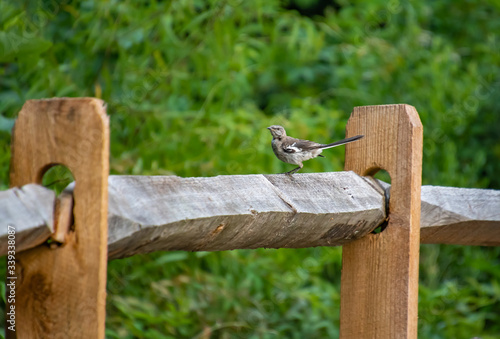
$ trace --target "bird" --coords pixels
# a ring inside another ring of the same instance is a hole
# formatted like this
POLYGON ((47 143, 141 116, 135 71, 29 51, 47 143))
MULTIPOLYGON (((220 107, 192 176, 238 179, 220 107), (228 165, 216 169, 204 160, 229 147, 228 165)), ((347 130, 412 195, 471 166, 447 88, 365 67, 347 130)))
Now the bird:
POLYGON ((287 135, 285 129, 281 126, 277 125, 273 125, 266 128, 271 132, 272 138, 272 148, 277 158, 286 163, 297 165, 300 166, 286 173, 283 173, 291 175, 303 168, 303 162, 317 157, 325 157, 321 154, 324 149, 326 149, 345 144, 358 140, 364 137, 364 135, 359 135, 331 143, 327 144, 322 144, 311 141, 294 138, 287 135))

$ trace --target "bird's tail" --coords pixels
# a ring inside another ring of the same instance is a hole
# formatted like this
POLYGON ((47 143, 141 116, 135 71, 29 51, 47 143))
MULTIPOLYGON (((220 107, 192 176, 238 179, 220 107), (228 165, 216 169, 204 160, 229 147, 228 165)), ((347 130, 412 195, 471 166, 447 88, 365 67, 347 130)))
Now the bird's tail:
POLYGON ((364 135, 358 135, 356 136, 347 138, 333 143, 322 145, 319 147, 318 148, 322 149, 326 149, 341 145, 349 143, 360 139, 364 137, 364 135))

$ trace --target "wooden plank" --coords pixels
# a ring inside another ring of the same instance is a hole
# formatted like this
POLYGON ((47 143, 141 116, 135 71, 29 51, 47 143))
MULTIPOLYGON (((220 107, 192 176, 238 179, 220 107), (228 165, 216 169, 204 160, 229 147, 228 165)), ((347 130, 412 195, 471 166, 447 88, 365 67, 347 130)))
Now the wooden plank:
MULTIPOLYGON (((201 178, 156 177, 136 176, 130 177, 110 176, 109 181, 113 187, 108 191, 111 203, 108 214, 110 259, 156 250, 169 250, 174 245, 180 248, 195 248, 182 240, 176 232, 182 233, 189 243, 201 241, 195 237, 201 234, 192 223, 199 223, 203 226, 212 223, 209 218, 219 218, 222 214, 228 219, 237 220, 243 216, 247 216, 255 201, 266 204, 267 220, 276 220, 293 210, 284 208, 279 203, 276 208, 269 202, 274 199, 278 201, 305 200, 311 210, 301 212, 307 219, 308 213, 346 214, 338 216, 339 220, 349 220, 348 215, 354 215, 355 220, 366 220, 358 223, 361 230, 380 224, 385 217, 382 194, 374 194, 369 187, 359 181, 356 174, 341 174, 337 173, 300 174, 292 177, 303 183, 299 186, 287 176, 263 176, 268 180, 264 180, 259 176, 240 176, 234 182, 244 181, 253 187, 251 195, 237 187, 230 186, 233 180, 227 177, 201 178), (197 202, 212 201, 214 193, 219 199, 224 195, 232 195, 227 204, 241 207, 232 210, 222 202, 218 206, 212 203, 209 208, 200 209, 206 214, 193 213, 193 208, 179 207, 178 195, 190 204, 201 197, 200 192, 205 192, 205 196, 197 202), (316 200, 317 188, 308 189, 311 181, 315 183, 340 183, 331 191, 322 191, 332 195, 316 200), (152 227, 163 238, 170 236, 175 238, 176 242, 163 240, 165 247, 148 245, 160 239, 150 238, 152 227), (177 220, 182 220, 185 226, 173 228, 172 214, 168 211, 175 211, 177 220), (365 201, 355 200, 355 205, 350 197, 354 191, 359 191, 365 201), (182 192, 183 187, 191 187, 196 181, 198 192, 190 191, 182 192), (123 240, 133 235, 141 247, 131 246, 133 241, 123 240), (138 211, 132 212, 139 206, 145 217, 138 211), (120 249, 121 242, 126 249, 120 249), (270 190, 269 184, 276 187, 270 190), (150 185, 160 187, 146 187, 150 185)), ((500 246, 500 191, 496 190, 429 186, 422 186, 421 199, 421 243, 500 246)), ((0 193, 0 256, 7 254, 7 225, 16 225, 19 251, 38 246, 51 237, 55 196, 53 192, 39 185, 29 184, 20 189, 14 188, 0 193)), ((234 245, 230 238, 219 248, 215 247, 215 243, 210 244, 212 250, 221 250, 225 248, 246 248, 244 243, 245 233, 239 232, 241 238, 234 245)), ((264 237, 258 242, 264 247, 273 247, 273 243, 264 237)), ((308 243, 298 239, 299 229, 294 229, 297 234, 294 240, 298 246, 308 243)), ((274 223, 262 225, 266 230, 276 228, 274 223)), ((343 244, 355 239, 347 239, 349 234, 344 234, 343 244)), ((309 226, 304 223, 302 233, 307 233, 309 226)), ((385 187, 391 186, 380 182, 385 187)), ((284 224, 281 229, 288 227, 284 224)))
POLYGON ((46 241, 54 231, 53 218, 55 196, 54 192, 39 185, 29 184, 19 188, 14 188, 0 192, 0 256, 7 255, 8 237, 8 232, 11 227, 15 228, 16 232, 16 251, 20 252, 38 245, 46 241))
POLYGON ((411 106, 405 105, 360 106, 354 109, 347 126, 347 137, 361 134, 366 136, 359 141, 346 146, 345 170, 352 170, 361 175, 370 175, 383 168, 390 174, 392 183, 389 207, 390 212, 387 228, 379 234, 370 234, 363 238, 345 245, 343 249, 343 262, 341 287, 340 338, 368 338, 417 338, 418 279, 420 198, 422 147, 422 127, 417 111, 411 106))
POLYGON ((68 191, 64 190, 66 191, 61 192, 55 201, 54 214, 54 231, 51 235, 51 239, 55 241, 58 244, 53 244, 52 246, 65 243, 67 235, 71 233, 71 228, 74 223, 73 220, 73 209, 74 205, 73 196, 73 191, 68 191))
POLYGON ((500 246, 500 191, 496 190, 460 188, 432 186, 422 186, 421 238, 421 243, 434 244, 448 244, 494 246, 500 246))
POLYGON ((43 173, 54 164, 64 164, 71 170, 76 182, 74 193, 74 231, 68 234, 64 245, 53 248, 44 245, 16 254, 15 276, 16 290, 16 303, 8 303, 7 310, 15 306, 16 325, 15 332, 6 328, 7 338, 104 338, 107 252, 107 194, 109 146, 109 121, 102 101, 90 98, 64 99, 29 100, 23 107, 14 127, 10 178, 11 186, 21 186, 31 183, 41 184, 43 173))
POLYGON ((383 195, 361 178, 352 172, 298 174, 293 176, 279 175, 268 175, 222 176, 207 178, 155 177, 137 176, 111 176, 109 182, 109 223, 110 227, 109 250, 110 259, 161 250, 209 251, 264 247, 269 248, 297 248, 340 245, 371 232, 384 218, 383 195))

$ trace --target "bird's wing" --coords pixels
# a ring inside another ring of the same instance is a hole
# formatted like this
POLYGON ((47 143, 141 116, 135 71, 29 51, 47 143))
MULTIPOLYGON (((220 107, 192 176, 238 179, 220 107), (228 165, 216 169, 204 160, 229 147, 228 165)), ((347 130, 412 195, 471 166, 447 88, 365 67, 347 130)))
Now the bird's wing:
POLYGON ((283 141, 282 146, 284 152, 289 153, 294 153, 308 151, 321 147, 323 145, 308 140, 304 140, 292 138, 290 137, 283 141))

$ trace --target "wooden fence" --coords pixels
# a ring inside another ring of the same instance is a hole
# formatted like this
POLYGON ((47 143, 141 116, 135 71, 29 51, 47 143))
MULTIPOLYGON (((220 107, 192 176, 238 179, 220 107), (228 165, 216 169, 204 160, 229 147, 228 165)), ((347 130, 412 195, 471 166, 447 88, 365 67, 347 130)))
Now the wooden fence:
POLYGON ((366 137, 346 147, 346 172, 287 175, 244 175, 203 178, 182 178, 174 176, 108 176, 109 128, 103 102, 92 98, 29 100, 20 112, 13 133, 11 173, 11 189, 0 193, 0 254, 8 257, 7 283, 15 281, 15 303, 7 300, 7 321, 12 318, 12 306, 15 311, 15 331, 5 330, 8 338, 64 337, 71 338, 104 338, 106 271, 106 260, 162 250, 212 251, 260 248, 299 248, 319 246, 344 246, 341 286, 341 338, 417 338, 418 264, 420 243, 437 243, 500 246, 500 191, 430 186, 421 187, 422 127, 416 109, 407 105, 391 105, 355 107, 347 126, 347 136, 362 134, 366 137), (40 185, 44 172, 54 164, 63 164, 72 171, 76 182, 58 196, 40 185), (392 187, 370 177, 381 168, 391 175, 392 187), (374 235, 376 227, 385 229, 374 235), (11 247, 15 238, 15 254, 11 247))

